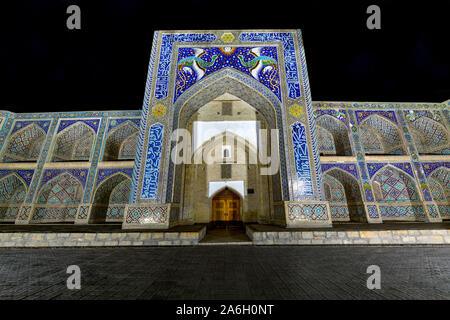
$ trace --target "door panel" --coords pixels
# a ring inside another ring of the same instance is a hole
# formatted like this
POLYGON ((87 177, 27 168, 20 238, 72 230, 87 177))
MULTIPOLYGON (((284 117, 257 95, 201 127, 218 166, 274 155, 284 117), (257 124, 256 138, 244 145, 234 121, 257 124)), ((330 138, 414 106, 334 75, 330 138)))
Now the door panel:
POLYGON ((212 208, 213 212, 212 217, 214 221, 236 221, 240 220, 240 200, 238 196, 229 190, 226 189, 220 193, 213 198, 212 203, 212 208))

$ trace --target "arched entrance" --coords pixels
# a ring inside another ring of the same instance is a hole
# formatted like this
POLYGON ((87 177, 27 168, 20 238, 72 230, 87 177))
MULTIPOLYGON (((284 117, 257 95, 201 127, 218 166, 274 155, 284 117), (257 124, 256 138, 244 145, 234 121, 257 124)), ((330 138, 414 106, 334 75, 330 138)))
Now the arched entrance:
POLYGON ((212 199, 212 219, 213 223, 218 224, 236 224, 241 221, 240 206, 240 197, 230 189, 224 188, 223 190, 217 193, 212 199))

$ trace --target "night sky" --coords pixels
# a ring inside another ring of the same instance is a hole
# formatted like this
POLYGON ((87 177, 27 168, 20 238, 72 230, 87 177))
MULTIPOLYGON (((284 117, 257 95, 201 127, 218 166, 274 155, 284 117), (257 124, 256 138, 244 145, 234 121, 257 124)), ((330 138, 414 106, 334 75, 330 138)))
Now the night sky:
POLYGON ((141 109, 153 34, 153 30, 190 29, 229 29, 300 28, 303 35, 313 100, 347 101, 440 102, 450 99, 450 1, 422 1, 417 3, 409 1, 265 1, 250 0, 230 1, 135 1, 131 0, 115 1, 59 1, 31 0, 2 4, 0 22, 0 109, 16 112, 42 112, 141 109), (67 30, 66 25, 66 7, 75 3, 81 7, 81 30, 67 30), (375 3, 381 7, 381 30, 367 30, 366 25, 366 7, 375 3))

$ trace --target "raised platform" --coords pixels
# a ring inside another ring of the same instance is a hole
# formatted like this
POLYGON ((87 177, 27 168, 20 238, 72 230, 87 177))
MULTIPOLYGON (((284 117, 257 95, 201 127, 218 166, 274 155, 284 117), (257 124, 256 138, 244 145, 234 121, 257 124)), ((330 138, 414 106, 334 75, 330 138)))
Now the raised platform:
POLYGON ((417 244, 421 245, 436 244, 450 244, 450 222, 438 223, 392 223, 373 224, 351 223, 336 223, 330 228, 292 229, 287 229, 270 225, 266 225, 250 224, 246 226, 246 232, 254 245, 406 245, 417 244))
POLYGON ((152 230, 145 229, 141 230, 123 230, 120 225, 81 225, 65 224, 51 225, 47 224, 33 225, 0 225, 0 247, 106 247, 129 246, 181 246, 204 245, 415 245, 450 245, 450 222, 438 223, 391 223, 382 224, 336 223, 331 227, 326 228, 294 229, 288 229, 271 225, 247 224, 244 230, 213 230, 207 231, 206 225, 179 226, 165 230, 158 229, 152 230))
POLYGON ((0 247, 96 247, 103 246, 107 247, 114 246, 186 246, 197 245, 206 233, 206 226, 202 225, 180 226, 164 230, 156 229, 158 230, 122 230, 120 225, 43 225, 0 225, 0 247))

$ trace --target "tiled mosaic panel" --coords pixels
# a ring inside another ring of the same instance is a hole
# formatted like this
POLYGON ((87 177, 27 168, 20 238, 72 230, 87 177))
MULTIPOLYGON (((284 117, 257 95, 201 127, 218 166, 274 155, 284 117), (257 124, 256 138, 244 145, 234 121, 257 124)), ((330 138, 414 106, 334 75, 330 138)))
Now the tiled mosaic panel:
POLYGON ((96 132, 91 127, 80 121, 77 122, 58 134, 53 156, 53 161, 85 160, 89 160, 92 146, 96 132))
POLYGON ((159 173, 162 148, 163 136, 164 127, 158 123, 151 126, 149 132, 149 140, 145 165, 141 198, 144 199, 152 199, 156 198, 158 186, 159 173))
POLYGON ((400 137, 400 133, 397 126, 377 115, 371 115, 364 119, 360 125, 360 141, 363 146, 366 153, 374 153, 397 154, 404 154, 402 141, 400 137))
POLYGON ((347 127, 344 122, 333 117, 329 115, 324 115, 316 119, 317 140, 319 145, 319 151, 330 154, 334 152, 334 154, 339 155, 352 155, 352 152, 349 137, 348 131, 347 127), (331 133, 332 139, 327 135, 330 135, 331 133), (320 140, 324 138, 327 140, 320 140), (333 143, 331 146, 331 141, 333 143))
POLYGON ((319 143, 318 148, 320 153, 326 155, 335 155, 336 151, 334 139, 332 134, 323 128, 319 126, 316 126, 317 137, 318 145, 319 143))
POLYGON ((449 204, 445 204, 443 205, 438 205, 439 211, 442 219, 450 219, 450 206, 449 204))
POLYGON ((450 169, 450 162, 432 162, 430 163, 422 163, 422 165, 424 172, 427 178, 434 170, 435 170, 441 167, 445 168, 450 169))
POLYGON ((443 148, 448 147, 449 138, 448 137, 448 133, 444 126, 435 121, 430 119, 426 117, 421 117, 421 118, 412 122, 408 123, 411 128, 411 133, 414 139, 416 147, 419 153, 433 153, 433 152, 443 148))
POLYGON ((133 172, 133 168, 103 168, 98 170, 96 185, 97 186, 107 179, 116 174, 120 173, 121 178, 122 177, 126 176, 131 178, 132 172, 133 172))
MULTIPOLYGON (((4 156, 3 161, 7 162, 24 161, 37 160, 39 155, 46 135, 46 131, 43 128, 33 123, 17 131, 9 137, 8 142, 4 156)), ((49 124, 49 121, 44 122, 49 124)))
MULTIPOLYGON (((132 169, 130 167, 128 175, 121 174, 113 174, 104 179, 99 185, 95 192, 93 204, 91 212, 91 218, 98 223, 113 220, 120 220, 120 215, 123 217, 124 206, 128 203, 130 195, 131 181, 129 177, 132 169)), ((119 170, 117 169, 100 169, 103 170, 119 170)))
POLYGON ((327 207, 323 204, 301 204, 303 205, 297 204, 288 204, 288 217, 290 221, 302 220, 307 221, 324 221, 328 220, 327 207))
POLYGON ((76 127, 82 124, 83 124, 90 127, 96 133, 98 129, 98 127, 100 123, 100 119, 64 119, 66 120, 61 120, 58 127, 57 132, 58 133, 73 125, 76 127))
POLYGON ((414 183, 412 179, 402 172, 397 171, 390 167, 386 167, 386 168, 376 174, 373 181, 379 184, 374 184, 374 186, 376 191, 380 190, 382 192, 375 192, 375 194, 377 201, 385 202, 400 201, 418 201, 419 199, 414 183))
POLYGON ((423 206, 419 205, 409 206, 402 206, 398 205, 392 206, 384 206, 380 205, 379 207, 381 215, 384 218, 424 218, 424 211, 423 206))
POLYGON ((83 186, 86 184, 88 169, 85 169, 71 168, 69 169, 46 169, 43 174, 43 176, 40 182, 40 186, 44 185, 46 183, 52 179, 53 179, 59 175, 65 173, 67 173, 75 178, 80 181, 83 186))
POLYGON ((344 206, 339 206, 331 205, 330 203, 330 207, 331 215, 332 220, 338 220, 342 221, 342 220, 346 221, 350 220, 349 211, 348 207, 346 205, 344 206))
POLYGON ((20 206, 15 205, 17 206, 11 205, 13 206, 1 207, 0 208, 0 222, 11 222, 15 221, 18 215, 20 208, 20 206))
POLYGON ((298 181, 297 182, 295 193, 301 196, 308 195, 313 195, 313 188, 310 167, 308 151, 308 145, 307 141, 305 128, 302 124, 297 122, 291 126, 293 143, 294 150, 295 166, 298 181))
POLYGON ((161 223, 167 223, 169 218, 168 215, 168 206, 152 206, 148 205, 145 207, 129 207, 126 219, 126 223, 133 224, 161 223))
POLYGON ((110 205, 109 207, 108 205, 106 216, 106 221, 110 222, 115 221, 122 221, 124 216, 125 209, 125 205, 119 206, 121 205, 110 205))
POLYGON ((288 96, 293 99, 297 99, 301 96, 300 81, 299 82, 297 63, 294 36, 292 33, 282 33, 262 32, 260 33, 242 33, 239 37, 241 41, 261 42, 265 42, 280 41, 283 46, 284 61, 286 78, 288 92, 288 96))
POLYGON ((343 185, 336 179, 329 175, 325 174, 323 178, 325 193, 326 200, 334 203, 335 202, 346 203, 347 201, 345 194, 345 191, 343 185))
POLYGON ((37 222, 41 221, 43 222, 47 221, 64 222, 72 222, 75 220, 78 209, 78 206, 67 206, 63 207, 39 207, 35 208, 32 218, 32 222, 37 222))
POLYGON ((173 44, 177 42, 193 43, 206 43, 214 41, 217 37, 211 33, 192 33, 190 34, 163 34, 161 41, 161 48, 157 74, 156 78, 155 93, 155 97, 158 99, 163 99, 167 97, 169 89, 169 77, 172 57, 173 49, 173 44))
MULTIPOLYGON (((330 176, 338 181, 343 186, 346 191, 346 201, 353 203, 362 203, 362 196, 358 181, 353 175, 349 173, 344 171, 343 172, 341 168, 338 167, 327 170, 325 176, 330 176)), ((346 166, 343 164, 335 164, 338 166, 346 166)))
POLYGON ((391 121, 396 124, 398 124, 396 116, 394 111, 378 111, 368 110, 360 111, 358 110, 354 112, 357 120, 357 125, 361 124, 365 119, 370 117, 374 115, 377 115, 378 117, 387 119, 391 121))
MULTIPOLYGON (((139 128, 134 121, 130 120, 124 121, 114 127, 108 134, 105 145, 104 152, 103 160, 106 161, 110 160, 127 159, 134 159, 136 151, 139 128)), ((117 122, 119 120, 112 120, 117 122)))
POLYGON ((0 203, 22 203, 24 200, 26 195, 27 189, 23 181, 14 174, 10 174, 0 179, 0 203))
POLYGON ((114 188, 111 193, 109 203, 112 204, 124 204, 128 203, 130 197, 131 181, 130 179, 125 179, 116 186, 114 188))
POLYGON ((204 77, 224 68, 233 68, 256 79, 268 88, 281 100, 280 78, 278 70, 278 64, 277 51, 276 47, 209 47, 201 48, 197 47, 195 48, 180 48, 178 53, 177 64, 178 64, 175 88, 174 102, 186 90, 204 77))
POLYGON ((358 172, 357 168, 355 164, 351 164, 333 163, 323 163, 322 165, 321 163, 322 172, 325 172, 333 168, 338 168, 351 174, 356 178, 358 179, 358 172))
POLYGON ((368 205, 367 208, 368 213, 369 217, 374 219, 379 218, 378 209, 377 211, 377 206, 375 205, 368 205))
POLYGON ((42 204, 46 203, 53 204, 59 204, 80 203, 83 193, 83 186, 79 180, 72 175, 66 172, 64 172, 44 185, 40 190, 37 202, 42 204))

